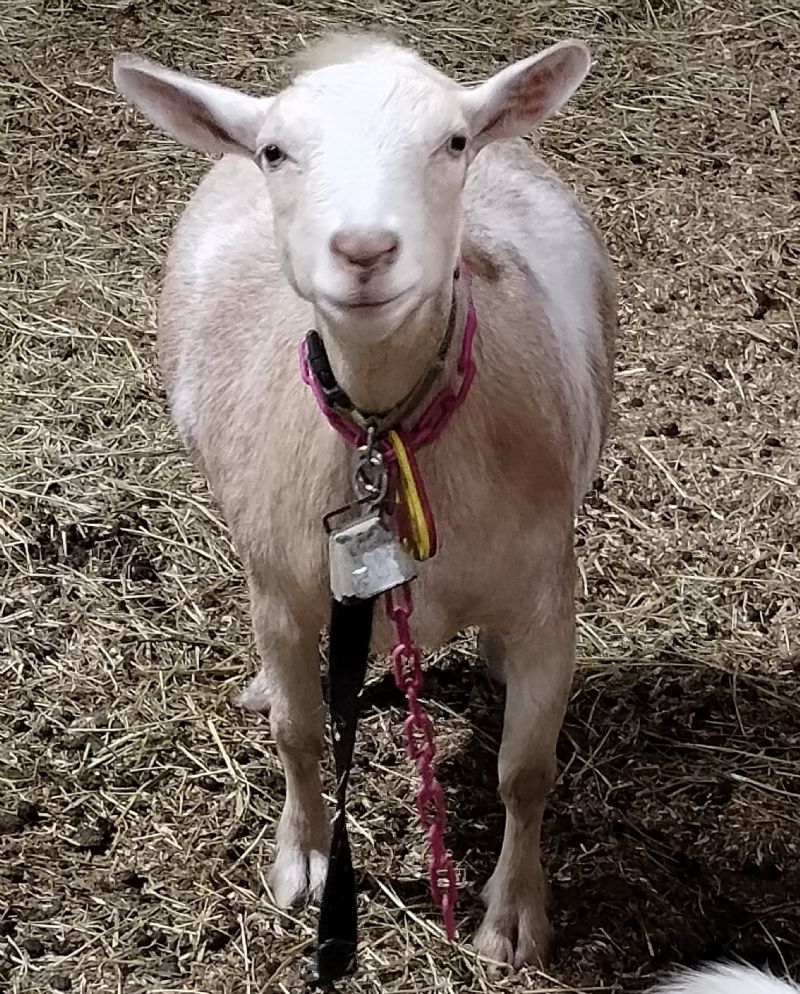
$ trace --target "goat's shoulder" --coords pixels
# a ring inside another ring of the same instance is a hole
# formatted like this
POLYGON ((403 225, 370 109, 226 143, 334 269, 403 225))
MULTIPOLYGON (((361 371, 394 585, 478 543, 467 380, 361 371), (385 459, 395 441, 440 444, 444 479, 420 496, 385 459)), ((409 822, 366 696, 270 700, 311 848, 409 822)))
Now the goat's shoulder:
POLYGON ((521 203, 526 204, 533 197, 548 197, 554 209, 562 209, 574 206, 574 198, 558 175, 534 150, 529 143, 521 139, 510 139, 491 143, 480 150, 470 168, 466 186, 466 205, 469 210, 476 211, 518 209, 521 203))
POLYGON ((540 158, 526 142, 519 138, 491 144, 479 152, 469 172, 465 192, 465 213, 467 225, 492 232, 494 238, 505 243, 528 243, 530 238, 555 245, 568 243, 579 246, 594 243, 593 224, 577 198, 555 171, 540 158))
POLYGON ((608 251, 594 223, 576 196, 554 171, 522 139, 496 142, 480 151, 471 169, 466 188, 464 240, 467 260, 472 256, 483 273, 496 276, 510 273, 519 286, 519 280, 541 301, 546 295, 569 322, 584 326, 586 317, 576 310, 597 313, 597 293, 610 300, 614 293, 614 280, 608 251))
POLYGON ((166 267, 162 305, 162 318, 176 308, 197 308, 206 317, 217 301, 227 307, 230 296, 239 299, 257 294, 258 286, 277 292, 283 285, 272 230, 271 207, 260 172, 252 161, 235 156, 224 156, 203 178, 182 214, 171 241, 166 267))
POLYGON ((205 175, 194 191, 182 214, 173 239, 173 254, 179 254, 184 244, 191 241, 193 248, 199 242, 221 237, 220 233, 234 228, 260 230, 264 213, 270 211, 269 198, 265 196, 264 181, 259 169, 251 159, 227 154, 221 158, 205 175))

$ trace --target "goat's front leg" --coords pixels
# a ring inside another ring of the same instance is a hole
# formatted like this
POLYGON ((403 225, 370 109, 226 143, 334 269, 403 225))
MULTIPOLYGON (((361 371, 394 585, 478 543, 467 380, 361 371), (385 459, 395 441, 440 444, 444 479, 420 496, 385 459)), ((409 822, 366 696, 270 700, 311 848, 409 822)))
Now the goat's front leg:
POLYGON ((327 870, 329 841, 328 813, 322 796, 319 765, 324 745, 324 716, 319 667, 318 631, 311 625, 304 629, 285 605, 251 583, 252 618, 262 669, 239 700, 244 707, 263 713, 269 712, 271 728, 285 774, 286 798, 276 835, 276 853, 269 880, 277 905, 285 907, 307 897, 318 898, 323 888, 327 870))
POLYGON ((475 940, 478 950, 491 959, 517 967, 527 963, 544 963, 549 953, 551 930, 546 910, 548 889, 540 857, 540 835, 545 802, 555 777, 555 747, 563 721, 574 668, 574 616, 572 606, 565 598, 546 620, 522 636, 495 636, 492 648, 504 647, 503 674, 507 685, 503 735, 499 758, 499 791, 507 809, 503 845, 496 868, 483 893, 488 909, 475 940))

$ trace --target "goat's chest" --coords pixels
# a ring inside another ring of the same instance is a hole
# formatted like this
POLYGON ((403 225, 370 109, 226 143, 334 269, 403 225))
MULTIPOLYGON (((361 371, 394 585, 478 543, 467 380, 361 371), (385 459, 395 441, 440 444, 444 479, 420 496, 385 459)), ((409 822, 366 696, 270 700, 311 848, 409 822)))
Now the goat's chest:
MULTIPOLYGON (((515 587, 529 587, 539 564, 544 563, 543 538, 553 526, 553 511, 566 508, 571 521, 571 496, 563 456, 543 421, 522 405, 507 409, 485 403, 479 387, 434 442, 417 453, 420 473, 435 521, 439 548, 435 557, 419 565, 414 588, 415 632, 423 645, 440 645, 464 626, 494 624, 508 609, 515 587)), ((327 542, 322 517, 349 501, 352 453, 324 420, 307 394, 300 394, 291 405, 274 405, 259 434, 260 444, 235 451, 242 436, 231 433, 230 446, 223 448, 216 489, 239 551, 260 586, 268 585, 294 613, 325 617, 329 598, 327 542)), ((376 628, 376 644, 387 643, 389 630, 380 616, 376 628)))
MULTIPOLYGON (((519 466, 502 473, 501 462, 482 453, 425 467, 423 473, 439 539, 436 557, 419 564, 414 591, 415 630, 420 642, 428 646, 439 646, 463 628, 473 625, 506 627, 505 618, 520 588, 528 589, 542 566, 541 548, 546 544, 547 515, 536 511, 537 499, 521 485, 519 466)), ((380 623, 375 634, 383 648, 391 635, 387 625, 380 623)))
MULTIPOLYGON (((554 493, 555 478, 543 486, 536 465, 537 453, 505 451, 478 444, 474 436, 456 431, 419 456, 420 469, 436 526, 439 549, 433 558, 418 565, 418 576, 412 587, 414 607, 414 631, 421 645, 439 647, 465 627, 478 626, 510 631, 518 621, 521 603, 533 603, 546 595, 571 519, 569 494, 554 493)), ((375 626, 375 648, 384 651, 391 646, 392 630, 381 610, 375 626)))

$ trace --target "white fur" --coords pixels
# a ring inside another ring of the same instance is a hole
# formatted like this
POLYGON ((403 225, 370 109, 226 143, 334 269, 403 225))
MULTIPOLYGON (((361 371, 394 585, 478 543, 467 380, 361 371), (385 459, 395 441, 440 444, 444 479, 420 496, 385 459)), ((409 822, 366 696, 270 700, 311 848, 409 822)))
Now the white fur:
POLYGON ((249 155, 273 145, 287 153, 279 167, 264 166, 286 275, 296 292, 316 309, 339 334, 382 339, 395 330, 445 283, 457 257, 461 227, 460 199, 470 158, 487 142, 528 131, 564 103, 581 82, 590 65, 586 48, 577 42, 564 42, 506 69, 481 86, 465 91, 405 50, 379 44, 361 60, 324 66, 301 76, 276 98, 259 99, 191 78, 129 55, 116 58, 114 74, 118 88, 159 126, 191 146, 249 155), (397 262, 371 286, 376 298, 401 298, 377 319, 358 320, 340 307, 357 293, 351 273, 339 265, 330 250, 331 239, 342 230, 391 231, 401 240, 397 262), (451 154, 447 145, 453 135, 466 135, 472 143, 463 154, 451 154), (497 117, 508 100, 515 112, 497 117), (347 115, 340 113, 344 94, 350 109, 347 115))
POLYGON ((777 978, 770 973, 750 966, 730 963, 708 964, 700 969, 679 971, 652 990, 651 994, 798 994, 800 987, 790 980, 777 978))
POLYGON ((158 126, 188 146, 217 154, 254 152, 259 123, 272 99, 254 97, 171 70, 145 59, 131 55, 119 55, 114 62, 114 80, 119 91, 138 107, 158 126), (214 123, 221 123, 226 135, 221 135, 219 130, 208 126, 214 123))
POLYGON ((526 123, 536 123, 556 113, 567 101, 586 76, 590 66, 590 56, 584 45, 568 40, 506 68, 468 94, 466 100, 467 112, 474 123, 473 129, 480 144, 516 136, 520 133, 521 118, 517 104, 509 98, 531 88, 531 82, 544 73, 548 81, 537 93, 537 113, 527 115, 526 123))
MULTIPOLYGON (((508 163, 503 163, 501 169, 525 206, 499 214, 495 203, 477 199, 471 215, 482 226, 494 226, 498 239, 516 246, 540 282, 544 295, 540 303, 555 330, 566 384, 570 393, 578 441, 574 453, 577 507, 590 484, 600 445, 600 426, 594 414, 597 401, 589 367, 588 355, 599 349, 602 335, 594 298, 585 275, 593 254, 593 247, 573 203, 561 186, 545 182, 535 184, 516 182, 508 163)), ((500 181, 499 168, 490 173, 487 164, 487 174, 481 178, 487 184, 500 181)))

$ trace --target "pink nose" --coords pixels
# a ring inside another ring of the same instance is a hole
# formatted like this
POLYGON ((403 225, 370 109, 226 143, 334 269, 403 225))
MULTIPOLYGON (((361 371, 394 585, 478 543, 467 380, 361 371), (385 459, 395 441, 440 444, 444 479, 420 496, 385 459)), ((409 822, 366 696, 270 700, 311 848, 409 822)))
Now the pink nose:
POLYGON ((396 259, 399 248, 399 238, 389 231, 349 231, 345 230, 333 235, 330 244, 330 251, 338 261, 347 267, 357 270, 362 278, 372 276, 389 268, 396 259))

